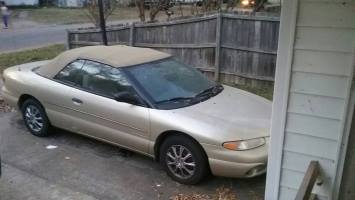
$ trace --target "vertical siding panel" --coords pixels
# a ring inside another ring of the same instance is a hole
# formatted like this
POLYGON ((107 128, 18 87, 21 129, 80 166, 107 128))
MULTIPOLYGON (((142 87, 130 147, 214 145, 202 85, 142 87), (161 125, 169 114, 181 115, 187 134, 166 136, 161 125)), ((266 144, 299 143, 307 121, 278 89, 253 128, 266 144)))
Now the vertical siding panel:
POLYGON ((302 133, 306 135, 309 135, 317 137, 321 137, 332 140, 336 141, 338 138, 338 133, 340 129, 340 121, 331 119, 321 118, 316 117, 291 113, 289 113, 287 117, 286 131, 296 133, 302 133), (322 129, 318 128, 322 126, 322 129))
POLYGON ((352 59, 349 54, 330 52, 313 51, 303 50, 295 50, 294 55, 293 71, 298 71, 316 73, 332 75, 343 76, 349 76, 352 70, 348 66, 352 64, 352 59))
POLYGON ((302 3, 300 6, 300 12, 298 22, 298 26, 327 27, 353 28, 355 28, 355 3, 354 1, 346 3, 345 1, 333 1, 332 3, 316 2, 302 3), (324 14, 325 9, 326 10, 330 11, 324 14))
POLYGON ((331 177, 332 174, 335 169, 335 161, 333 160, 322 158, 317 157, 306 154, 302 154, 293 152, 285 151, 284 155, 283 156, 283 163, 282 168, 301 172, 305 173, 308 167, 308 163, 312 161, 313 160, 318 160, 320 164, 322 173, 325 177, 331 177))
POLYGON ((291 84, 291 91, 294 92, 304 93, 311 94, 328 96, 342 98, 346 98, 346 91, 342 89, 344 89, 347 85, 348 77, 329 76, 320 74, 316 74, 307 72, 308 73, 300 72, 293 72, 293 78, 291 84))
POLYGON ((319 138, 303 135, 287 132, 285 140, 284 148, 289 151, 302 153, 302 154, 314 156, 323 158, 327 158, 332 160, 336 160, 337 154, 337 142, 335 141, 319 138))
MULTIPOLYGON (((291 93, 290 95, 289 106, 288 110, 291 112, 304 114, 313 116, 324 117, 328 118, 341 120, 342 118, 343 111, 338 108, 342 108, 346 105, 344 99, 333 98, 310 95, 291 93)), ((323 84, 327 84, 326 82, 323 84)), ((311 84, 310 87, 312 87, 311 84)))
POLYGON ((291 200, 295 199, 297 192, 297 190, 295 189, 290 188, 282 186, 281 185, 280 190, 279 200, 291 200))
POLYGON ((332 51, 345 52, 352 53, 353 50, 352 43, 349 43, 353 38, 355 34, 355 29, 326 28, 304 27, 298 27, 297 29, 295 47, 297 49, 317 50, 320 51, 332 51))

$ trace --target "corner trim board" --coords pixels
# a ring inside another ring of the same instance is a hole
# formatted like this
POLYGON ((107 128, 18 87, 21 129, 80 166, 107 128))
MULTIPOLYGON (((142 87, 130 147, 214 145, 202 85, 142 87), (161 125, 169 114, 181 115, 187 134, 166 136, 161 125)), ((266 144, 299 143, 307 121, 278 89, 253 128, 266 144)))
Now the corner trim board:
POLYGON ((283 7, 281 13, 280 29, 277 61, 276 68, 274 94, 274 98, 272 111, 271 132, 271 136, 268 161, 266 186, 265 197, 266 200, 275 200, 279 198, 279 193, 281 173, 282 158, 283 154, 284 140, 287 113, 289 93, 291 78, 293 56, 298 9, 298 4, 299 0, 284 0, 283 7))

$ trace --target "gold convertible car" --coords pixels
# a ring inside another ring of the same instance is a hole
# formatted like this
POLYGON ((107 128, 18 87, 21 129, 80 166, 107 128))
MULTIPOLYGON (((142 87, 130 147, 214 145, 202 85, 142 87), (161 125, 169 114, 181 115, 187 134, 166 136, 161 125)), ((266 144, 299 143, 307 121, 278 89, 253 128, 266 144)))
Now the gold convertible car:
POLYGON ((234 177, 252 177, 265 173, 267 161, 271 107, 271 102, 263 98, 247 92, 211 81, 194 68, 187 66, 168 54, 150 49, 124 46, 93 46, 74 49, 64 52, 52 60, 32 63, 12 67, 4 70, 2 92, 5 100, 11 105, 19 108, 28 129, 34 136, 47 136, 53 126, 74 132, 150 156, 159 161, 173 179, 183 184, 195 184, 202 180, 209 173, 219 176, 234 177))

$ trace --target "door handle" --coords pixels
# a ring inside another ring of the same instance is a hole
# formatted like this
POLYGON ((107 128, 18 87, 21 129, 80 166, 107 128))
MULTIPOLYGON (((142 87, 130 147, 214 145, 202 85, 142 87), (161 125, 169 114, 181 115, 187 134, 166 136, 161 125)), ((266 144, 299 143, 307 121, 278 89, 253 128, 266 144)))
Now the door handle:
POLYGON ((79 105, 83 104, 83 101, 77 98, 72 98, 72 100, 75 105, 79 105))

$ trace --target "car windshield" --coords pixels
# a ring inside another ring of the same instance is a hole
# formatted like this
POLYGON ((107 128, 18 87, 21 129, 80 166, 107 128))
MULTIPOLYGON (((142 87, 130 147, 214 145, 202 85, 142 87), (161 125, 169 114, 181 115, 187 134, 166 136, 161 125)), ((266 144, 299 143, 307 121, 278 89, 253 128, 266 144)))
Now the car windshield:
POLYGON ((128 70, 128 74, 133 78, 144 91, 144 92, 153 102, 158 108, 169 109, 188 106, 209 98, 219 93, 223 88, 223 87, 210 80, 196 69, 186 65, 172 58, 169 58, 126 68, 128 70))

